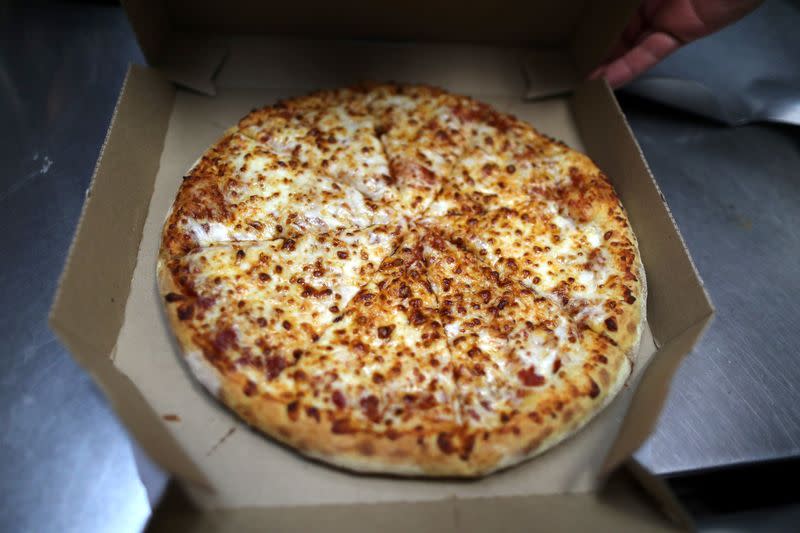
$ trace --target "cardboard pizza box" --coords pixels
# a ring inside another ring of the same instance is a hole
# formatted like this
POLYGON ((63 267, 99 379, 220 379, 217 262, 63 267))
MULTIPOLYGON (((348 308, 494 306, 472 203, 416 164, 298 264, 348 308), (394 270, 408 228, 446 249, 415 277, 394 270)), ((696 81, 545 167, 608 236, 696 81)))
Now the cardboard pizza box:
POLYGON ((381 8, 364 0, 295 4, 234 0, 228 2, 132 0, 123 2, 150 66, 131 66, 122 89, 51 311, 50 325, 77 360, 97 381, 131 434, 161 467, 173 474, 200 515, 175 516, 182 528, 243 529, 269 524, 275 529, 393 530, 504 530, 560 528, 625 531, 667 530, 686 525, 685 518, 664 486, 630 458, 654 427, 676 368, 709 324, 714 311, 672 217, 609 87, 603 81, 583 82, 584 75, 604 56, 639 2, 631 0, 611 2, 504 0, 472 6, 453 1, 433 3, 415 0, 381 8), (626 207, 639 243, 648 281, 647 326, 633 375, 620 395, 578 434, 537 458, 484 479, 472 481, 411 479, 358 475, 313 462, 249 429, 198 385, 183 364, 166 323, 154 276, 161 227, 184 173, 211 143, 251 108, 316 89, 341 86, 365 79, 429 83, 476 97, 534 124, 538 129, 590 155, 609 176, 626 207))

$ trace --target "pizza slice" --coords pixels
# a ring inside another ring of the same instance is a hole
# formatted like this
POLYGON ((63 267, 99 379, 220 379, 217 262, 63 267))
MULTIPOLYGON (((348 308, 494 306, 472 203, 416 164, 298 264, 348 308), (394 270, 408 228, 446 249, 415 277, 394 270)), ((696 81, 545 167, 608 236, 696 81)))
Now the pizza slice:
POLYGON ((507 351, 510 335, 522 327, 538 312, 537 305, 547 305, 548 301, 532 291, 507 278, 501 277, 499 273, 470 254, 450 243, 435 228, 425 236, 423 253, 428 275, 439 302, 439 315, 446 334, 454 364, 455 379, 460 383, 466 381, 469 385, 461 388, 463 396, 468 397, 467 404, 473 404, 472 395, 501 394, 505 382, 502 377, 506 370, 495 359, 495 355, 507 351), (480 378, 480 386, 469 379, 480 378))
POLYGON ((607 338, 578 325, 552 300, 505 277, 433 232, 425 240, 424 255, 428 275, 439 300, 439 313, 448 339, 462 420, 464 427, 460 435, 461 455, 468 458, 473 473, 484 473, 511 465, 540 452, 576 431, 618 391, 630 373, 630 364, 624 353, 607 338))
POLYGON ((368 115, 363 91, 356 89, 341 89, 333 91, 322 91, 298 98, 281 100, 272 105, 253 110, 239 121, 238 128, 241 133, 267 145, 279 153, 288 153, 295 149, 305 141, 313 139, 312 131, 320 126, 324 116, 334 110, 339 110, 338 114, 347 116, 360 117, 368 115))
POLYGON ((455 453, 454 432, 458 425, 457 395, 445 335, 437 315, 437 303, 425 275, 417 234, 410 232, 394 255, 384 260, 378 272, 355 296, 317 343, 304 352, 293 374, 298 400, 287 408, 286 439, 308 454, 346 467, 364 471, 381 470, 404 474, 424 474, 450 473, 463 466, 455 453))
MULTIPOLYGON (((585 209, 602 210, 595 204, 583 205, 582 199, 598 193, 595 185, 594 192, 562 194, 576 194, 575 205, 570 209, 570 201, 558 202, 534 196, 529 203, 512 208, 499 208, 477 215, 446 216, 434 222, 453 242, 471 251, 502 275, 516 279, 526 286, 555 299, 574 319, 609 337, 625 351, 634 350, 644 310, 643 269, 637 258, 635 237, 622 216, 593 216, 580 219, 573 219, 570 213, 585 209)), ((618 203, 605 201, 605 212, 622 214, 618 203)))
POLYGON ((565 160, 572 158, 574 164, 594 166, 574 155, 566 146, 539 133, 510 115, 479 107, 477 112, 470 113, 466 130, 467 148, 452 171, 447 181, 428 212, 432 215, 459 214, 474 214, 501 207, 514 207, 536 192, 561 185, 569 179, 569 173, 562 168, 565 160))
MULTIPOLYGON (((344 309, 358 291, 364 277, 368 277, 377 270, 382 259, 391 253, 398 244, 399 228, 386 226, 271 241, 220 244, 198 249, 178 258, 161 257, 159 269, 159 285, 166 302, 168 316, 190 364, 205 377, 206 385, 217 394, 220 383, 232 379, 243 386, 246 396, 255 396, 286 368, 292 366, 307 347, 321 337, 325 330, 344 309)), ((287 393, 287 384, 284 380, 274 385, 287 393)))
POLYGON ((390 210, 377 205, 351 186, 339 182, 312 168, 301 158, 280 155, 243 135, 234 132, 223 138, 196 164, 184 179, 164 229, 164 246, 175 254, 186 253, 197 247, 224 242, 262 240, 300 235, 309 232, 321 233, 355 227, 364 227, 389 222, 392 217, 390 210))
POLYGON ((333 95, 320 95, 308 101, 302 100, 291 101, 253 111, 240 121, 239 128, 242 133, 266 145, 278 154, 300 158, 309 168, 355 188, 371 200, 393 200, 397 195, 397 189, 391 186, 392 180, 383 148, 377 135, 375 122, 367 112, 362 93, 344 89, 333 95))
POLYGON ((511 207, 525 200, 521 182, 517 180, 517 166, 496 152, 488 152, 480 148, 472 148, 459 160, 425 215, 432 216, 478 214, 499 207, 511 207))
POLYGON ((460 117, 461 110, 471 101, 427 86, 384 85, 373 88, 367 101, 368 108, 373 116, 389 163, 390 174, 395 180, 401 196, 402 203, 410 214, 418 215, 424 212, 438 193, 466 146, 464 127, 466 122, 460 117))
POLYGON ((355 113, 366 113, 366 100, 369 96, 366 86, 355 85, 333 89, 320 90, 304 95, 281 99, 271 106, 265 107, 259 110, 255 110, 250 114, 255 117, 258 112, 267 111, 271 108, 286 110, 290 113, 305 113, 317 111, 323 111, 336 106, 344 106, 355 113))

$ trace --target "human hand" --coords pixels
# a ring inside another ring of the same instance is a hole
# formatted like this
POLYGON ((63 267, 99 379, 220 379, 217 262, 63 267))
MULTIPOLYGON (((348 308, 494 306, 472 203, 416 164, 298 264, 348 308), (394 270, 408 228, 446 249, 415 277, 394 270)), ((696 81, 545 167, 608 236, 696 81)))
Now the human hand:
POLYGON ((634 79, 683 45, 711 34, 740 19, 760 5, 763 0, 643 0, 640 7, 626 28, 606 61, 589 75, 589 79, 604 78, 616 89, 634 79))

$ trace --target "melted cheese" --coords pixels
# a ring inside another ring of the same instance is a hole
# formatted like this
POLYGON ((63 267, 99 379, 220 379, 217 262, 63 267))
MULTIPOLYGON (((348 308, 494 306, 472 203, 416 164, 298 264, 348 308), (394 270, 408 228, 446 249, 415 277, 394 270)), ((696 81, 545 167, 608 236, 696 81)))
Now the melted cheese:
MULTIPOLYGON (((431 91, 385 86, 363 95, 350 91, 326 92, 255 112, 242 120, 240 133, 230 135, 215 156, 198 164, 217 188, 210 209, 188 209, 179 226, 201 247, 178 260, 193 282, 191 328, 263 391, 292 390, 305 404, 326 410, 345 408, 364 424, 377 428, 410 429, 421 422, 449 421, 491 428, 503 423, 502 414, 523 407, 558 381, 557 366, 579 368, 586 360, 589 332, 579 334, 577 323, 601 324, 605 319, 609 280, 620 273, 605 242, 610 238, 602 221, 590 220, 553 190, 577 181, 575 155, 509 118, 493 114, 469 100, 431 91), (487 265, 512 281, 508 283, 486 273, 487 265), (284 366, 306 373, 307 379, 285 370, 284 366), (383 261, 392 254, 402 262, 383 261)), ((220 390, 219 376, 194 352, 186 356, 191 369, 213 394, 220 390)))
POLYGON ((390 228, 375 228, 368 230, 354 230, 341 234, 311 235, 292 240, 280 240, 269 242, 216 245, 190 253, 181 260, 181 267, 192 274, 193 288, 197 295, 193 304, 194 312, 190 322, 195 331, 207 338, 209 343, 230 354, 233 363, 258 383, 263 381, 264 365, 268 365, 270 357, 277 357, 273 364, 280 366, 292 363, 296 350, 305 350, 343 311, 364 280, 377 270, 381 260, 392 251, 395 245, 390 228), (237 362, 242 353, 234 347, 248 347, 252 361, 237 362), (380 240, 370 236, 381 234, 380 240))
POLYGON ((204 358, 201 353, 194 351, 189 351, 185 353, 185 359, 193 374, 202 385, 214 396, 218 396, 221 386, 220 379, 217 373, 204 358))
POLYGON ((610 278, 619 274, 604 244, 603 232, 595 222, 579 223, 562 213, 555 201, 541 200, 526 207, 508 211, 491 211, 488 216, 446 217, 429 221, 431 225, 440 227, 463 240, 470 250, 504 274, 520 280, 525 286, 561 301, 566 297, 567 303, 578 309, 580 319, 596 324, 607 316, 604 306, 609 299, 618 297, 604 288, 610 278))
POLYGON ((391 423, 391 427, 398 430, 409 424, 413 427, 423 418, 434 420, 453 419, 455 386, 451 372, 441 370, 450 368, 450 360, 445 338, 440 332, 441 325, 432 319, 436 313, 436 301, 417 277, 408 271, 415 264, 413 258, 405 257, 402 263, 381 270, 375 279, 362 288, 363 295, 350 301, 341 320, 327 329, 309 355, 301 360, 300 367, 311 378, 300 387, 312 387, 305 395, 307 400, 325 409, 335 391, 346 404, 352 407, 354 416, 363 421, 365 417, 377 416, 381 424, 391 423), (404 410, 418 404, 427 406, 417 409, 410 418, 404 410), (411 306, 412 299, 418 302, 411 306))
POLYGON ((342 304, 347 305, 355 294, 358 292, 359 288, 358 284, 344 284, 339 287, 339 293, 342 298, 342 304))
POLYGON ((569 352, 568 329, 567 322, 564 317, 554 317, 558 324, 553 331, 548 331, 538 328, 526 336, 515 352, 521 364, 520 368, 534 368, 537 374, 547 378, 552 377, 555 360, 563 357, 569 352))

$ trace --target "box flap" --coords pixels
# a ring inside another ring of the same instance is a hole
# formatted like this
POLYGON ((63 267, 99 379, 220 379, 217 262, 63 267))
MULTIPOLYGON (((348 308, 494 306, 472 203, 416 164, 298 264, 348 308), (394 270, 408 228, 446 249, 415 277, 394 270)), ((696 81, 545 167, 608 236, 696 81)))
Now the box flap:
POLYGON ((222 37, 209 37, 198 34, 188 34, 180 32, 171 33, 168 45, 160 56, 158 67, 165 77, 179 86, 207 95, 212 96, 216 94, 216 86, 213 78, 221 67, 228 52, 228 40, 222 37))
POLYGON ((605 2, 588 2, 566 47, 546 49, 538 48, 529 55, 524 67, 527 85, 525 98, 534 99, 566 93, 573 89, 581 81, 609 54, 619 35, 621 35, 632 14, 639 5, 640 0, 622 0, 613 3, 605 2))
POLYGON ((587 151, 610 178, 618 192, 633 225, 640 232, 645 231, 649 234, 668 236, 661 239, 640 239, 638 243, 648 278, 648 317, 652 325, 654 338, 662 346, 713 314, 713 306, 663 196, 648 167, 640 148, 607 84, 601 80, 582 85, 575 93, 573 99, 574 115, 587 151))
POLYGON ((167 3, 153 0, 122 0, 122 5, 125 10, 143 54, 150 65, 157 65, 167 45, 167 41, 172 30, 167 3))
POLYGON ((537 49, 527 51, 522 66, 525 82, 525 91, 524 95, 526 99, 533 100, 551 96, 557 96, 569 93, 581 80, 572 56, 566 49, 537 49))
MULTIPOLYGON (((157 175, 130 292, 125 321, 119 333, 115 366, 135 383, 156 413, 178 415, 180 422, 161 421, 193 462, 201 466, 215 492, 192 491, 205 507, 250 506, 280 506, 308 504, 351 504, 357 502, 424 501, 485 496, 510 496, 591 491, 598 486, 597 475, 616 436, 645 364, 640 365, 627 388, 578 435, 534 460, 476 483, 356 476, 331 468, 321 467, 274 443, 248 428, 199 387, 179 357, 168 326, 161 312, 161 301, 154 284, 160 231, 184 172, 204 149, 254 105, 271 103, 276 97, 293 95, 302 90, 221 88, 214 99, 178 90, 157 175), (288 480, 278 484, 264 484, 264 478, 288 480)), ((573 120, 569 99, 557 98, 527 103, 509 96, 484 95, 480 97, 502 111, 509 111, 583 150, 584 146, 573 120)), ((656 350, 648 332, 639 357, 647 361, 656 350)), ((171 462, 161 465, 184 478, 183 472, 171 462)), ((289 72, 286 84, 307 83, 304 74, 292 81, 289 72)), ((226 72, 236 66, 232 61, 221 73, 220 80, 226 79, 226 72)), ((465 60, 447 57, 445 64, 456 64, 465 60)), ((497 80, 491 78, 486 84, 493 88, 497 80)), ((474 76, 460 80, 473 82, 474 76)))
POLYGON ((713 307, 672 216, 616 101, 606 82, 596 81, 581 85, 573 96, 574 115, 588 152, 608 175, 618 192, 639 238, 639 247, 647 276, 648 305, 647 316, 659 351, 645 375, 620 433, 607 458, 606 470, 613 468, 635 451, 652 431, 667 395, 672 377, 680 363, 708 326, 713 315, 713 307), (659 234, 661 239, 651 238, 659 234))
MULTIPOLYGON (((299 9, 292 3, 278 4, 244 0, 229 0, 221 10, 217 2, 204 1, 174 0, 165 4, 154 0, 123 0, 124 5, 148 61, 163 70, 171 81, 207 94, 213 94, 212 79, 222 55, 217 46, 207 46, 208 39, 226 36, 309 37, 320 39, 358 39, 375 44, 375 40, 472 43, 520 47, 541 52, 528 56, 524 62, 528 98, 535 98, 561 93, 570 88, 604 57, 637 6, 636 0, 622 0, 611 3, 586 2, 582 0, 566 0, 562 2, 506 0, 467 9, 459 2, 429 2, 418 0, 404 3, 400 8, 375 5, 367 0, 348 0, 341 2, 310 2, 299 9), (187 38, 201 46, 186 46, 187 38)), ((342 61, 351 61, 352 57, 339 56, 325 65, 316 65, 323 70, 342 61)), ((392 68, 387 68, 389 75, 381 80, 400 78, 392 68)), ((306 57, 297 57, 298 64, 305 63, 306 57)))
MULTIPOLYGON (((212 0, 172 0, 167 3, 170 20, 174 27, 183 30, 232 34, 259 34, 277 36, 361 39, 375 39, 520 44, 534 44, 547 46, 562 45, 570 40, 588 2, 584 0, 563 0, 556 2, 545 0, 497 0, 491 3, 467 4, 455 0, 431 2, 427 0, 411 0, 398 4, 377 3, 369 0, 342 0, 335 2, 308 0, 301 5, 288 2, 270 3, 254 0, 227 0, 222 10, 219 3, 212 0)), ((154 0, 138 0, 145 3, 159 3, 154 0)))
POLYGON ((131 67, 125 79, 107 137, 102 148, 50 314, 50 326, 76 359, 94 378, 103 389, 115 410, 128 428, 141 442, 151 444, 145 448, 153 457, 179 465, 199 482, 205 480, 201 473, 190 464, 135 386, 115 368, 112 361, 116 340, 122 323, 143 225, 148 210, 153 180, 158 168, 158 157, 162 149, 174 93, 172 85, 155 71, 141 67, 131 67))
POLYGON ((573 33, 570 45, 578 74, 581 80, 606 57, 641 3, 641 0, 615 0, 614 2, 602 1, 592 1, 588 2, 577 27, 573 33))
POLYGON ((266 508, 247 508, 201 511, 194 507, 178 486, 170 485, 160 505, 155 510, 146 530, 154 533, 178 531, 190 532, 211 531, 261 531, 266 523, 271 531, 309 531, 356 532, 360 531, 403 532, 479 532, 556 531, 629 532, 639 533, 683 531, 686 523, 672 524, 648 498, 635 478, 624 470, 614 476, 603 490, 595 494, 462 499, 452 498, 435 502, 406 502, 266 508))
POLYGON ((527 51, 523 48, 486 46, 467 44, 424 44, 331 40, 272 39, 262 36, 231 36, 228 58, 215 80, 218 88, 276 90, 283 94, 346 86, 365 79, 378 81, 391 80, 438 85, 453 91, 477 95, 511 95, 518 97, 525 88, 520 68, 527 51))
POLYGON ((625 468, 632 477, 652 498, 665 516, 669 517, 673 523, 687 530, 695 530, 695 525, 691 515, 667 484, 665 480, 653 474, 634 458, 630 458, 625 464, 625 468))
MULTIPOLYGON (((76 231, 56 293, 50 316, 50 325, 65 342, 74 340, 107 358, 114 346, 122 322, 143 224, 148 210, 153 180, 158 168, 158 154, 162 151, 169 113, 174 97, 174 88, 153 70, 132 66, 127 73, 119 99, 88 190, 76 231)), ((81 358, 83 353, 78 353, 79 362, 90 368, 96 361, 81 358)))

